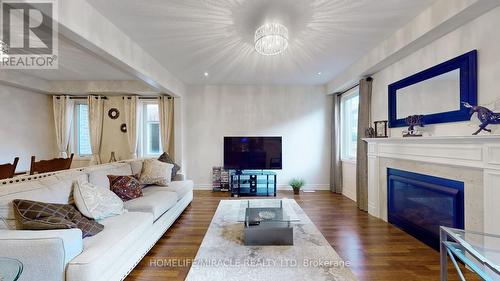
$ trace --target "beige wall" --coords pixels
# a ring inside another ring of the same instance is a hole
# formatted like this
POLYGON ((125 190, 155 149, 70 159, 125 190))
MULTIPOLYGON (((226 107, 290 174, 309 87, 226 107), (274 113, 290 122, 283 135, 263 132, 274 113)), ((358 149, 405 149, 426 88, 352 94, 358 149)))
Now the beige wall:
POLYGON ((46 159, 55 157, 57 154, 57 149, 55 138, 52 104, 51 99, 47 95, 8 86, 0 85, 0 164, 12 162, 15 156, 20 158, 17 171, 28 171, 30 166, 30 159, 33 154, 39 159, 46 159))
POLYGON ((124 110, 123 101, 122 97, 108 97, 108 100, 105 101, 104 108, 103 134, 102 138, 101 151, 100 155, 103 162, 108 162, 110 158, 111 152, 114 151, 116 156, 117 160, 123 160, 129 158, 129 150, 127 138, 127 134, 120 131, 120 127, 122 123, 125 123, 125 115, 124 110), (117 108, 120 112, 120 117, 114 120, 108 117, 107 112, 112 108, 117 108))
POLYGON ((211 167, 223 165, 223 136, 235 136, 239 135, 254 136, 282 136, 283 146, 283 169, 278 172, 278 186, 284 189, 292 177, 300 177, 305 179, 307 188, 324 189, 329 189, 330 149, 331 119, 331 105, 332 97, 325 95, 324 87, 318 86, 194 86, 188 88, 186 104, 185 149, 186 153, 185 157, 186 175, 195 182, 196 188, 209 188, 211 184, 211 167))
MULTIPOLYGON (((122 133, 120 130, 121 123, 125 123, 125 115, 124 111, 123 100, 121 96, 110 96, 104 103, 104 110, 103 131, 100 156, 103 163, 107 163, 110 160, 111 152, 114 151, 117 160, 124 160, 129 158, 129 152, 128 143, 126 133, 122 133), (112 108, 117 108, 120 113, 119 117, 116 119, 112 119, 108 117, 108 111, 112 108)), ((75 159, 73 167, 78 167, 87 166, 90 160, 88 159, 75 159)))
MULTIPOLYGON (((0 85, 0 164, 13 161, 16 156, 20 157, 17 171, 29 171, 30 158, 33 154, 39 159, 49 159, 57 157, 57 146, 55 138, 53 114, 51 96, 8 86, 0 85)), ((101 149, 101 158, 103 162, 109 162, 111 151, 115 152, 117 160, 127 159, 129 155, 126 135, 120 131, 120 126, 124 121, 123 101, 121 97, 110 97, 105 101, 104 110, 104 115, 103 133, 101 149), (120 115, 118 119, 112 120, 106 115, 110 108, 118 108, 120 115)), ((72 168, 88 166, 90 158, 79 158, 75 156, 72 168)))

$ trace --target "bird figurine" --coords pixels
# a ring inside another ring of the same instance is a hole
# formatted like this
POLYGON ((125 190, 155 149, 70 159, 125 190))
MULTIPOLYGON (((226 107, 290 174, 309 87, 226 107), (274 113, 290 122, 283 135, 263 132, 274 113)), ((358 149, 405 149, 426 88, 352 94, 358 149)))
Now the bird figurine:
POLYGON ((486 127, 491 124, 500 124, 500 113, 496 113, 485 107, 481 106, 473 106, 466 102, 463 102, 464 107, 469 108, 470 108, 470 112, 471 118, 474 113, 477 113, 477 117, 481 123, 478 130, 472 134, 476 135, 483 130, 492 133, 491 129, 487 129, 486 127))

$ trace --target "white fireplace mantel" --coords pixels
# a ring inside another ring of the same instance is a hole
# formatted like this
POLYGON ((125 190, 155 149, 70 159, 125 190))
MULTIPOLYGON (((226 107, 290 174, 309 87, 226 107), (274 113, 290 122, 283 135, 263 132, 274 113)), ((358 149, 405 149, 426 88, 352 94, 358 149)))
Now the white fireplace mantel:
POLYGON ((381 214, 382 209, 388 207, 383 205, 386 201, 379 198, 380 188, 388 188, 380 184, 381 170, 380 158, 387 158, 462 167, 483 170, 484 200, 484 232, 500 234, 500 224, 497 220, 500 216, 500 135, 481 135, 479 136, 452 136, 393 138, 367 138, 362 140, 368 143, 368 210, 371 215, 384 219, 381 214))

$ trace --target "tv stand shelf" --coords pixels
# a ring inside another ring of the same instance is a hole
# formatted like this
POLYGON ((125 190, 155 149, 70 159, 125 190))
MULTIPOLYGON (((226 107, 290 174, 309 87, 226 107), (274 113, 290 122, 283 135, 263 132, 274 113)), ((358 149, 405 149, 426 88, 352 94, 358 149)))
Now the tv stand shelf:
POLYGON ((248 170, 239 172, 233 171, 230 172, 230 181, 229 183, 232 197, 249 196, 276 196, 276 181, 277 177, 275 172, 267 171, 260 171, 248 170))

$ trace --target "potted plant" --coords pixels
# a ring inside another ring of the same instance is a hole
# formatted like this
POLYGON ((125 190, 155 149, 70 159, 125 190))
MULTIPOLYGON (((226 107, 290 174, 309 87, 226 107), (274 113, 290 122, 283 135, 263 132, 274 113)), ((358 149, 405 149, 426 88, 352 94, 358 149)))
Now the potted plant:
POLYGON ((300 189, 304 186, 305 182, 303 179, 293 178, 292 178, 289 183, 293 190, 296 195, 300 193, 300 189))

